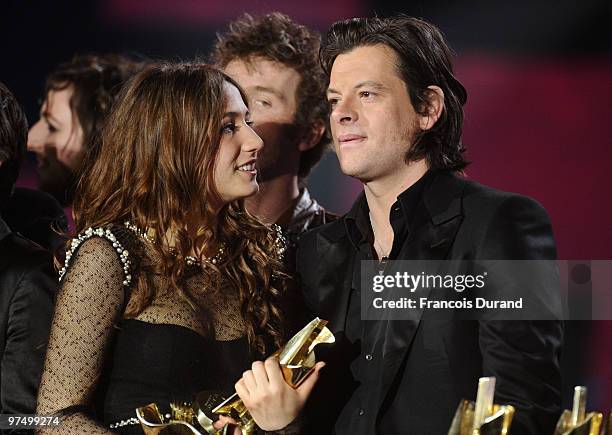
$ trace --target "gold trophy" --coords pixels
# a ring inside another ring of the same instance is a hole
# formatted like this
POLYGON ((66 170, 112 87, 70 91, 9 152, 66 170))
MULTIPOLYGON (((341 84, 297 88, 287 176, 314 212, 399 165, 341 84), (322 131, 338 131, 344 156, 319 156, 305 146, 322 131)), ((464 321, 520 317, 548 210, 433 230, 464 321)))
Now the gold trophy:
POLYGON ((555 430, 554 435, 599 435, 603 418, 603 414, 599 412, 594 412, 586 413, 586 408, 587 388, 583 386, 576 386, 574 390, 573 403, 572 410, 565 410, 560 417, 555 430))
MULTIPOLYGON (((149 404, 136 410, 136 414, 146 435, 184 435, 223 435, 227 430, 216 431, 212 425, 219 415, 224 415, 232 418, 237 421, 243 435, 255 434, 256 424, 241 400, 236 393, 227 399, 216 393, 206 391, 198 394, 194 402, 170 403, 171 413, 164 415, 155 404, 149 404)), ((273 354, 279 361, 285 381, 295 389, 299 386, 313 370, 316 363, 314 351, 315 346, 322 343, 334 343, 335 339, 330 330, 326 327, 327 321, 316 318, 290 339, 286 345, 273 354)))
POLYGON ((510 405, 502 405, 494 404, 495 382, 495 377, 483 377, 479 379, 476 401, 462 400, 456 412, 447 435, 504 435, 508 434, 515 411, 514 407, 510 405))
POLYGON ((136 414, 144 433, 148 435, 201 435, 200 429, 194 421, 194 410, 191 403, 186 402, 178 403, 172 402, 170 405, 171 410, 170 414, 163 415, 156 404, 154 403, 136 409, 136 414))

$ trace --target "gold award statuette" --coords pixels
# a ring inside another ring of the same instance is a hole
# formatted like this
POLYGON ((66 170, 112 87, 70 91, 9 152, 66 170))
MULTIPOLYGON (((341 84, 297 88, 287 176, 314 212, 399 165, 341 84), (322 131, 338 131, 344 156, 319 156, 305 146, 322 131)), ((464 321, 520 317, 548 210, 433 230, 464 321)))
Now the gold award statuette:
MULTIPOLYGON (((297 388, 301 383, 312 371, 316 363, 314 351, 315 346, 322 343, 334 343, 335 339, 330 330, 326 327, 327 321, 315 318, 299 332, 291 338, 287 344, 272 355, 278 357, 285 381, 293 388, 297 388)), ((256 426, 254 421, 238 395, 234 394, 211 411, 212 413, 231 417, 238 421, 243 435, 254 433, 256 426)))
POLYGON ((515 410, 513 406, 509 405, 502 405, 494 404, 495 382, 495 377, 482 377, 479 380, 476 402, 466 400, 462 400, 456 412, 447 435, 508 435, 510 427, 515 410))
POLYGON ((565 410, 562 414, 555 429, 554 435, 599 435, 603 418, 603 414, 599 412, 594 412, 586 413, 586 407, 587 389, 583 386, 576 386, 574 390, 573 403, 572 410, 565 410))
POLYGON ((165 415, 159 410, 158 406, 154 403, 136 409, 136 414, 145 435, 201 435, 200 429, 194 421, 194 410, 191 403, 186 402, 176 403, 174 402, 170 404, 171 413, 165 415))
MULTIPOLYGON (((237 421, 243 435, 254 434, 257 425, 236 393, 226 399, 216 392, 205 391, 198 394, 194 403, 171 403, 171 414, 162 415, 156 404, 151 404, 137 409, 136 414, 146 435, 181 435, 185 434, 192 435, 224 435, 227 429, 216 431, 211 424, 217 420, 217 415, 224 415, 232 418, 237 421)), ((316 363, 314 351, 315 346, 322 343, 334 343, 335 339, 330 330, 326 327, 327 321, 316 318, 291 338, 285 346, 272 355, 278 357, 285 381, 294 388, 298 387, 312 371, 316 363)))

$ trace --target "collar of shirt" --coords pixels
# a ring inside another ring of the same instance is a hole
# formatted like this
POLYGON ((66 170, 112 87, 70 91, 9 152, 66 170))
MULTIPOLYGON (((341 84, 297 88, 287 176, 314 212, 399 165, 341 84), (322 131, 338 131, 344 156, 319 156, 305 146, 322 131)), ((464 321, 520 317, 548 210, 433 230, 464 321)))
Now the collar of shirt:
POLYGON ((290 206, 277 222, 286 234, 300 234, 309 229, 310 225, 315 217, 319 214, 323 212, 323 208, 319 205, 317 201, 311 197, 307 188, 304 187, 300 189, 300 194, 291 207, 290 206))
MULTIPOLYGON (((410 233, 410 227, 422 197, 425 189, 435 177, 435 171, 429 170, 420 179, 404 191, 398 196, 396 201, 392 206, 390 212, 389 220, 394 232, 394 236, 393 247, 389 256, 390 260, 396 258, 403 243, 410 233)), ((356 250, 372 249, 374 238, 369 215, 369 208, 364 192, 362 192, 351 209, 345 216, 345 224, 347 233, 356 250)))

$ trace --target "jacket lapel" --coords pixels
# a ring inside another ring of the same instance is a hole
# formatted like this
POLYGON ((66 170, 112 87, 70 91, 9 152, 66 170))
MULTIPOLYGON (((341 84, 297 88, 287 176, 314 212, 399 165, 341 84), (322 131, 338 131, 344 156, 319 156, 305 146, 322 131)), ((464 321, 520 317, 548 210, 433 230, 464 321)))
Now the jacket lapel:
POLYGON ((318 280, 319 310, 321 317, 329 321, 328 328, 335 334, 345 329, 347 311, 353 275, 354 259, 355 254, 350 241, 346 236, 340 238, 334 237, 333 231, 342 225, 342 221, 336 221, 332 226, 331 231, 321 232, 317 235, 317 245, 318 263, 317 270, 318 280))
MULTIPOLYGON (((11 234, 11 230, 2 218, 0 216, 0 246, 3 242, 3 240, 11 234)), ((9 259, 10 255, 2 255, 0 258, 0 271, 3 271, 9 262, 9 259)))

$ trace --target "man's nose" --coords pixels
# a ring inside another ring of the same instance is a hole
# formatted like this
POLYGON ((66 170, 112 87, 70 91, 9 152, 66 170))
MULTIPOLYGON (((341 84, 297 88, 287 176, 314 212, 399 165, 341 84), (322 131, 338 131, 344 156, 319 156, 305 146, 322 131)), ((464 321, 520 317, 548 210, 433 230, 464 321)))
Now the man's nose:
POLYGON ((358 117, 357 113, 349 99, 345 99, 337 102, 335 106, 332 111, 331 117, 333 122, 340 124, 344 124, 349 123, 356 121, 358 117))

